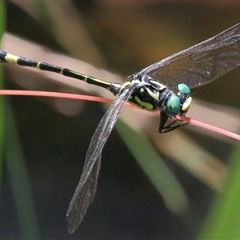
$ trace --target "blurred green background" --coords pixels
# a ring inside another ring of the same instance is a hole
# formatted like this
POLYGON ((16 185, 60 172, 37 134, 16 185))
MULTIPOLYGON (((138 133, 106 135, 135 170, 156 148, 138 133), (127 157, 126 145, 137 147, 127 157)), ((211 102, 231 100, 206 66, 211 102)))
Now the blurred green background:
MULTIPOLYGON (((157 133, 159 119, 155 114, 124 108, 119 122, 108 140, 103 152, 101 172, 96 196, 78 230, 72 235, 68 234, 66 228, 66 211, 79 179, 86 151, 92 135, 106 109, 99 103, 14 96, 4 98, 4 145, 2 171, 0 210, 0 239, 198 239, 240 239, 238 202, 240 189, 238 171, 239 150, 235 142, 226 137, 200 130, 193 126, 162 135, 157 133)), ((2 22, 6 22, 1 48, 13 54, 21 55, 71 68, 80 72, 111 81, 118 81, 156 61, 213 36, 239 22, 240 4, 232 2, 167 2, 159 3, 144 1, 139 2, 103 1, 7 1, 1 5, 2 22), (71 57, 67 59, 61 54, 71 57), (76 59, 82 60, 75 64, 76 59)), ((239 83, 240 69, 236 69, 213 83, 193 90, 194 104, 188 114, 189 116, 235 132, 239 130, 239 83)), ((4 88, 59 91, 112 97, 93 87, 55 75, 44 74, 40 72, 4 64, 4 88)))

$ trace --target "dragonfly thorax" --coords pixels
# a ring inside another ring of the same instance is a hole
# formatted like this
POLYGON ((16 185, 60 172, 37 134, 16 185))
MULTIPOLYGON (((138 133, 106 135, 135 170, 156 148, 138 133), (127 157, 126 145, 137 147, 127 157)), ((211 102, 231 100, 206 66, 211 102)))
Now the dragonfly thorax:
POLYGON ((159 97, 163 94, 161 93, 165 92, 166 86, 161 84, 155 81, 153 83, 151 78, 146 75, 139 76, 137 75, 132 75, 129 77, 131 84, 135 84, 137 86, 135 90, 132 93, 130 99, 129 97, 129 102, 139 107, 144 108, 150 110, 155 110, 160 109, 159 106, 159 97))
POLYGON ((144 108, 150 110, 157 110, 164 111, 170 117, 178 115, 184 115, 187 111, 190 106, 192 99, 190 96, 190 90, 188 86, 184 84, 178 84, 178 93, 174 93, 173 91, 169 89, 163 84, 146 75, 139 76, 137 75, 133 75, 129 77, 131 79, 131 83, 137 84, 137 88, 132 94, 129 100, 132 104, 136 105, 139 107, 144 108))

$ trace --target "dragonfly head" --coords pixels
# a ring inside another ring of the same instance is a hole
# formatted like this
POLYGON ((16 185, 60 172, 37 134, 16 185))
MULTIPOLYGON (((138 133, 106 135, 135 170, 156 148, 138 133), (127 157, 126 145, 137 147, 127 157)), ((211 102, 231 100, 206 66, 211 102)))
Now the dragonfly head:
POLYGON ((192 100, 192 99, 190 96, 191 93, 189 88, 187 85, 183 84, 179 84, 178 87, 179 93, 178 91, 177 95, 173 94, 174 95, 170 96, 166 103, 165 110, 165 111, 168 116, 185 115, 187 112, 191 104, 192 100))

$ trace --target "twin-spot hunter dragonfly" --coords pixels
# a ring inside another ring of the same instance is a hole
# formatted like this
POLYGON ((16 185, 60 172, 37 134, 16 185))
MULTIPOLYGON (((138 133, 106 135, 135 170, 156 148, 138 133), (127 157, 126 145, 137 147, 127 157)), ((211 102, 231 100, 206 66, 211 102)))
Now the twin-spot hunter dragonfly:
POLYGON ((69 206, 67 213, 68 233, 73 233, 82 221, 91 202, 94 198, 97 187, 97 181, 99 173, 101 161, 101 152, 119 116, 123 104, 127 101, 141 108, 152 110, 160 110, 160 116, 159 133, 165 133, 188 124, 175 119, 177 115, 184 116, 187 112, 192 101, 190 89, 207 84, 240 65, 240 23, 232 27, 211 38, 153 64, 141 70, 140 72, 130 75, 126 83, 109 82, 85 75, 72 70, 47 63, 16 56, 0 50, 0 61, 3 63, 11 63, 23 66, 37 68, 41 70, 58 73, 68 77, 74 78, 106 89, 112 92, 116 97, 112 104, 101 120, 93 135, 87 152, 83 169, 79 182, 69 206), (170 123, 166 122, 170 119, 170 123))

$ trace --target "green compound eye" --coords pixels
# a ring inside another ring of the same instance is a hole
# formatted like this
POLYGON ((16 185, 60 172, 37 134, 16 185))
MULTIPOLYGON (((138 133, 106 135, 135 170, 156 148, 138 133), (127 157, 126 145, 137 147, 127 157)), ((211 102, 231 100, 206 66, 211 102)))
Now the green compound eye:
POLYGON ((174 95, 170 97, 167 102, 166 106, 165 111, 169 116, 173 116, 177 115, 180 111, 180 105, 181 107, 180 98, 178 96, 174 95))
POLYGON ((190 89, 187 85, 183 84, 178 84, 178 89, 181 94, 190 95, 190 89))

